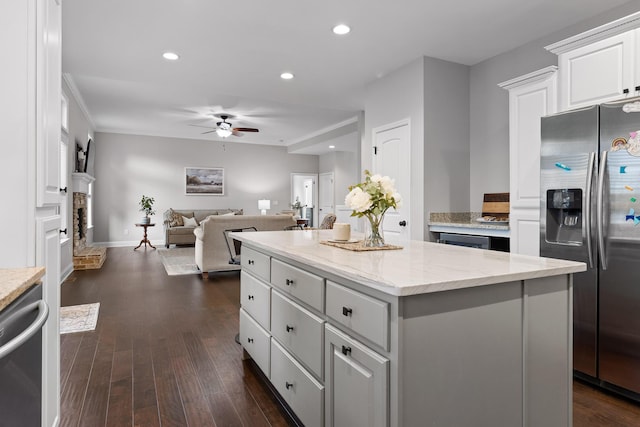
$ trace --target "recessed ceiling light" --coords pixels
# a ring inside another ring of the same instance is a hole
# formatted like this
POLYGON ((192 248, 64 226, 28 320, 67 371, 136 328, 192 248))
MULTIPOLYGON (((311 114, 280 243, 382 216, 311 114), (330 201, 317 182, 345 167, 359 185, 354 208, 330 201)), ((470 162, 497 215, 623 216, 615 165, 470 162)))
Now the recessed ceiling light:
POLYGON ((350 27, 344 24, 337 24, 333 29, 333 33, 339 35, 345 35, 349 33, 351 29, 350 28, 350 27))
POLYGON ((163 53, 163 58, 167 59, 168 60, 174 61, 179 59, 179 55, 175 53, 171 52, 167 52, 163 53))
POLYGON ((334 149, 335 147, 335 145, 330 145, 329 147, 330 149, 334 149))
POLYGON ((288 72, 283 72, 280 76, 281 78, 285 80, 289 80, 294 78, 294 75, 292 73, 288 72))

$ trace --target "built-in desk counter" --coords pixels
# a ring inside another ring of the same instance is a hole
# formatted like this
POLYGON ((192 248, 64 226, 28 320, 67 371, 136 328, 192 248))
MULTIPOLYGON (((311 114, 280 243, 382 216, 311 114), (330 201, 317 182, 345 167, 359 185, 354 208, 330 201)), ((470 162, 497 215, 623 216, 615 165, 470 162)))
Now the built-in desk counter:
POLYGON ((240 330, 241 343, 282 397, 306 426, 360 425, 377 426, 469 425, 546 427, 571 425, 571 371, 572 274, 587 268, 581 263, 416 241, 391 243, 404 245, 402 250, 355 252, 320 244, 332 237, 329 230, 275 232, 235 233, 233 237, 242 241, 242 262, 240 330))

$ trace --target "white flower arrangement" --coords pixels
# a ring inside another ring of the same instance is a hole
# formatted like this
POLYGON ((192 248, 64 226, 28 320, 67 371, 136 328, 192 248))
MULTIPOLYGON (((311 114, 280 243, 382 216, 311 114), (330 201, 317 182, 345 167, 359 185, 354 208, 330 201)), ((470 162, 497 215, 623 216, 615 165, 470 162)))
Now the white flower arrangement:
POLYGON ((381 217, 390 208, 396 209, 401 207, 401 196, 396 192, 394 180, 387 176, 382 176, 378 174, 373 175, 367 170, 365 170, 365 181, 349 187, 350 192, 346 195, 345 202, 346 206, 353 210, 351 216, 361 217, 365 216, 371 221, 376 217, 381 217))

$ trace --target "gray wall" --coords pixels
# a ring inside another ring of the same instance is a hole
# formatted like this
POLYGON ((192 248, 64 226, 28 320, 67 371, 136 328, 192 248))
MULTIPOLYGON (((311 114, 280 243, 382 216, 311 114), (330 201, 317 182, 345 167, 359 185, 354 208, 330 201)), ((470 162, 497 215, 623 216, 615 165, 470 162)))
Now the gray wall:
MULTIPOLYGON (((320 156, 319 161, 319 173, 328 173, 332 172, 334 175, 334 206, 340 205, 344 205, 344 201, 347 194, 349 192, 348 187, 359 182, 360 176, 359 168, 360 168, 356 153, 350 152, 333 152, 320 156)), ((358 135, 354 134, 353 138, 358 138, 358 135)))
POLYGON ((412 186, 410 195, 401 194, 403 198, 411 200, 411 210, 410 214, 412 239, 423 240, 423 216, 423 188, 420 184, 424 182, 424 165, 423 161, 424 145, 424 58, 419 58, 370 84, 366 89, 365 102, 365 115, 364 136, 361 148, 361 169, 358 183, 363 179, 363 170, 372 168, 372 145, 373 129, 408 118, 410 122, 411 156, 411 178, 412 186))
POLYGON ((469 210, 469 67, 433 58, 422 57, 367 86, 365 105, 365 136, 361 147, 362 156, 361 163, 363 169, 370 168, 372 163, 372 129, 404 119, 409 118, 411 130, 411 194, 402 196, 411 200, 411 238, 421 240, 427 235, 425 229, 429 211, 469 210))
POLYGON ((470 70, 470 192, 470 210, 481 211, 483 193, 502 192, 509 192, 508 92, 498 87, 498 83, 532 72, 550 65, 557 65, 557 56, 546 51, 543 47, 548 45, 636 12, 640 9, 640 1, 631 1, 620 7, 612 9, 606 13, 585 21, 472 66, 470 70))
POLYGON ((106 133, 95 133, 95 162, 94 241, 101 244, 127 245, 139 242, 142 229, 136 229, 134 224, 140 221, 142 214, 139 210, 138 202, 143 194, 154 197, 156 214, 151 220, 157 225, 149 230, 149 237, 152 242, 161 244, 164 240, 162 221, 162 213, 169 208, 188 209, 242 208, 246 214, 260 214, 257 207, 258 199, 265 198, 272 200, 270 215, 288 207, 290 196, 290 174, 294 172, 318 173, 318 156, 287 154, 286 147, 263 146, 243 143, 206 141, 106 133), (185 195, 185 167, 223 167, 225 171, 225 196, 185 195))
POLYGON ((469 143, 469 104, 470 100, 469 89, 469 67, 433 58, 424 58, 425 63, 424 76, 424 129, 425 133, 424 168, 424 215, 427 222, 429 212, 445 212, 468 211, 469 207, 470 152, 469 143))

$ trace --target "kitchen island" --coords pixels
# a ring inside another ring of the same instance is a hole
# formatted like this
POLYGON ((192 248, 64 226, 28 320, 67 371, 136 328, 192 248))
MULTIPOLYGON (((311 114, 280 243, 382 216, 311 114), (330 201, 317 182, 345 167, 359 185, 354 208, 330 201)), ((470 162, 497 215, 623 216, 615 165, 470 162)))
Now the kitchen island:
POLYGON ((307 426, 571 426, 571 365, 572 273, 585 271, 585 264, 417 241, 405 242, 401 250, 355 252, 319 243, 332 238, 329 230, 234 233, 242 243, 240 342, 296 416, 307 426))

